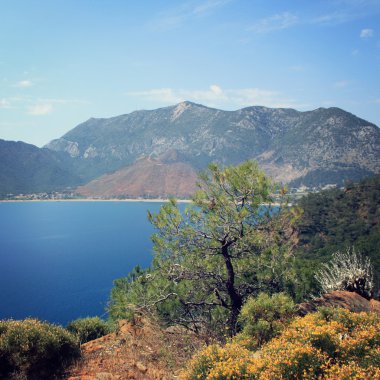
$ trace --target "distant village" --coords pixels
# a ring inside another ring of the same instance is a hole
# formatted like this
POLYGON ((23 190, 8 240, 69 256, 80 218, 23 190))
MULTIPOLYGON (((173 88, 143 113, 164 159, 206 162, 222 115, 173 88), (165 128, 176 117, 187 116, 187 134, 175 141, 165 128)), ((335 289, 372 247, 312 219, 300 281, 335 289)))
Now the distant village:
MULTIPOLYGON (((76 193, 73 189, 69 189, 59 192, 59 191, 22 194, 12 194, 0 195, 0 200, 9 201, 51 201, 74 200, 87 200, 88 198, 76 193)), ((299 188, 292 188, 288 189, 288 193, 292 201, 294 201, 310 193, 316 193, 325 190, 337 188, 337 184, 328 184, 323 186, 315 187, 300 186, 299 188)), ((167 199, 168 195, 156 196, 138 196, 140 197, 126 195, 125 196, 109 197, 98 197, 90 198, 96 200, 125 199, 153 199, 151 198, 160 199, 167 199)), ((273 198, 277 198, 276 193, 273 198)))

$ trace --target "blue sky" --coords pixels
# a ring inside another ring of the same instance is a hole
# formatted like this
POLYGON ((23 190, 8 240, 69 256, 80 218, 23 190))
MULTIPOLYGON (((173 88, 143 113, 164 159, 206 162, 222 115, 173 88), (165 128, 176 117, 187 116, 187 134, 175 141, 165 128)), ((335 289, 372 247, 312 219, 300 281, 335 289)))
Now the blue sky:
POLYGON ((220 109, 233 110, 252 105, 261 105, 269 107, 290 107, 303 111, 323 107, 340 107, 380 126, 380 0, 187 0, 183 1, 145 0, 0 0, 0 138, 8 140, 20 140, 41 146, 91 117, 110 117, 141 109, 152 109, 175 104, 185 99, 220 109))

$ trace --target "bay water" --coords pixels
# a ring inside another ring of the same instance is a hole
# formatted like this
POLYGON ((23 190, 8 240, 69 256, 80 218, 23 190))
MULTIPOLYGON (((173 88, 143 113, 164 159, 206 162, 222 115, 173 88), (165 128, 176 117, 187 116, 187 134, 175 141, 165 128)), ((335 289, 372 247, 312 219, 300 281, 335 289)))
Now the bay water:
POLYGON ((153 202, 88 202, 74 201, 41 202, 0 202, 0 319, 34 317, 51 322, 65 325, 70 321, 79 317, 94 316, 105 316, 107 304, 113 280, 125 276, 137 264, 146 267, 150 265, 152 258, 152 246, 150 235, 155 231, 147 219, 147 210, 157 212, 162 204, 153 202))

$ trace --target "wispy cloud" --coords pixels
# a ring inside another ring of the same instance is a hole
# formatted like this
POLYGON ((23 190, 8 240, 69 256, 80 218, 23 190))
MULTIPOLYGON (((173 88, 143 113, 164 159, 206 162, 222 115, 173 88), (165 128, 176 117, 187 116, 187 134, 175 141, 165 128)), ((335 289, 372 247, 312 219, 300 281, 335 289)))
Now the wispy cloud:
POLYGON ((44 116, 49 114, 53 111, 53 107, 52 104, 46 103, 39 103, 41 104, 36 104, 28 107, 28 114, 35 116, 44 116))
POLYGON ((18 99, 26 103, 27 113, 34 116, 40 116, 47 115, 53 112, 56 108, 56 106, 71 105, 86 105, 90 103, 84 100, 76 99, 54 98, 42 98, 34 99, 29 98, 25 99, 18 99))
POLYGON ((192 18, 197 17, 208 15, 229 3, 232 0, 207 0, 200 2, 186 2, 174 8, 163 11, 158 14, 156 19, 150 24, 153 29, 158 30, 171 30, 177 28, 181 26, 187 21, 192 18))
POLYGON ((22 80, 18 82, 13 86, 16 87, 23 88, 27 88, 33 86, 33 82, 30 80, 22 80))
POLYGON ((36 101, 40 103, 57 104, 69 104, 84 105, 89 104, 89 102, 85 100, 77 99, 56 98, 40 98, 36 101))
POLYGON ((339 81, 335 81, 337 82, 333 83, 333 87, 339 89, 340 89, 344 88, 348 86, 350 82, 346 80, 341 80, 339 81))
POLYGON ((223 6, 230 2, 232 0, 209 0, 195 6, 192 11, 193 14, 199 16, 204 15, 213 11, 218 8, 223 6))
POLYGON ((10 108, 11 106, 11 104, 9 100, 7 99, 3 99, 5 98, 1 99, 0 100, 0 109, 10 108))
POLYGON ((335 25, 345 23, 354 19, 358 17, 358 15, 357 14, 346 11, 337 11, 331 13, 322 15, 314 18, 311 21, 312 24, 333 25, 335 25))
POLYGON ((0 98, 0 109, 6 109, 8 108, 17 109, 21 111, 26 111, 27 114, 35 116, 40 116, 47 115, 59 108, 64 109, 65 107, 86 105, 90 104, 88 101, 79 99, 55 98, 34 98, 29 95, 24 95, 20 96, 10 97, 4 98, 0 98))
POLYGON ((155 89, 152 89, 140 91, 131 91, 126 93, 127 96, 137 97, 145 99, 162 103, 178 103, 186 99, 182 96, 181 97, 182 90, 176 91, 170 88, 159 88, 155 89))
POLYGON ((341 24, 355 20, 362 19, 369 16, 373 16, 380 13, 380 4, 378 0, 329 0, 329 7, 332 11, 321 14, 310 19, 311 23, 319 24, 328 26, 332 26, 341 24))
POLYGON ((208 89, 192 90, 165 88, 151 89, 147 90, 130 92, 126 93, 127 96, 138 97, 148 101, 152 101, 156 103, 167 104, 173 104, 187 100, 197 102, 212 107, 222 107, 230 109, 234 108, 238 108, 255 105, 262 105, 270 107, 292 107, 303 108, 308 105, 298 103, 293 99, 286 98, 281 93, 277 91, 254 88, 228 89, 222 89, 219 85, 213 84, 208 89))
POLYGON ((285 12, 283 13, 274 15, 260 20, 248 28, 248 31, 251 31, 255 33, 262 34, 268 33, 289 28, 297 24, 299 20, 297 16, 289 12, 285 12))
POLYGON ((374 36, 374 30, 370 28, 364 28, 366 29, 362 29, 360 33, 360 37, 364 39, 370 38, 374 36))

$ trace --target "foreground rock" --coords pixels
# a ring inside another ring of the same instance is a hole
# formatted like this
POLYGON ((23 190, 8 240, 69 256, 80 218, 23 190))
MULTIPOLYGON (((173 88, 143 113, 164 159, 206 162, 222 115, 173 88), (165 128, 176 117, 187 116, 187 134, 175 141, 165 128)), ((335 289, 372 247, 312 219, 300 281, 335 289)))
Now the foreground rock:
POLYGON ((330 293, 326 294, 321 297, 305 303, 301 303, 298 308, 298 314, 302 316, 316 311, 320 307, 338 307, 347 309, 353 312, 375 312, 380 314, 380 302, 375 300, 368 300, 362 297, 356 293, 345 291, 335 291, 330 293))

